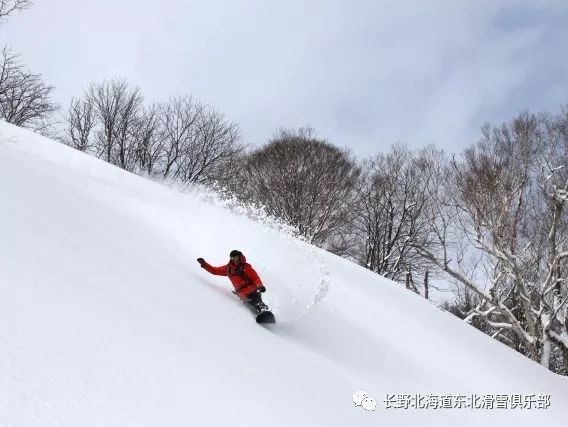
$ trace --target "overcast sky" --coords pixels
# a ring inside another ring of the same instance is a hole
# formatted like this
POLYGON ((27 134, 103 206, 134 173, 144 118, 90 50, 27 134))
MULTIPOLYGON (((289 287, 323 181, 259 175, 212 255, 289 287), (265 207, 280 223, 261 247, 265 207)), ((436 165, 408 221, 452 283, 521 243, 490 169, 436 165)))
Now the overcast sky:
POLYGON ((246 142, 262 145, 278 127, 312 126, 333 144, 351 148, 360 157, 383 150, 397 140, 416 148, 432 142, 454 152, 475 140, 484 121, 501 122, 526 109, 558 111, 560 105, 568 102, 568 0, 437 0, 393 1, 294 0, 282 1, 258 0, 163 0, 159 1, 139 0, 37 0, 32 8, 11 18, 0 30, 0 42, 9 44, 34 72, 42 73, 48 82, 56 86, 55 98, 65 106, 91 82, 119 76, 140 87, 148 101, 167 99, 172 94, 191 94, 223 111, 229 119, 239 122, 246 142))

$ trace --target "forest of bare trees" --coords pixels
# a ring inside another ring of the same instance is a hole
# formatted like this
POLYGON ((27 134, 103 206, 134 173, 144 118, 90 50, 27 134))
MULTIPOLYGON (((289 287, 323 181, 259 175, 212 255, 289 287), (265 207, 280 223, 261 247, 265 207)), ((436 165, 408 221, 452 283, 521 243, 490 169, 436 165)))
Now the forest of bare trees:
POLYGON ((564 107, 559 115, 522 113, 512 120, 499 126, 485 125, 480 141, 464 150, 463 154, 446 160, 445 167, 446 184, 431 189, 429 194, 439 210, 428 218, 430 236, 425 242, 435 245, 428 248, 418 242, 417 249, 422 256, 434 263, 452 279, 468 291, 468 306, 464 316, 467 321, 476 320, 486 332, 520 352, 557 372, 568 373, 568 285, 566 281, 568 270, 568 215, 565 208, 568 197, 568 111, 564 107), (478 257, 473 270, 468 260, 473 256, 478 257))
POLYGON ((66 116, 66 131, 62 139, 67 145, 96 156, 125 170, 177 180, 187 183, 211 183, 222 178, 227 169, 227 164, 242 151, 240 131, 236 123, 228 121, 221 112, 190 97, 174 97, 165 102, 145 105, 141 91, 138 87, 131 88, 125 80, 119 79, 91 84, 82 96, 72 100, 66 116))

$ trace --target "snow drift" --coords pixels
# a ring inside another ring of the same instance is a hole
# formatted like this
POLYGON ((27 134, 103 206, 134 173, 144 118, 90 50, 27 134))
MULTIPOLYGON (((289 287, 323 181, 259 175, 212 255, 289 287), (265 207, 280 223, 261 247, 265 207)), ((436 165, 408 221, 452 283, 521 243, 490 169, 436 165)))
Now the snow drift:
POLYGON ((202 199, 200 194, 185 195, 126 172, 57 143, 4 123, 0 125, 0 426, 178 426, 201 425, 237 426, 452 425, 563 425, 568 417, 568 379, 555 375, 397 285, 347 261, 202 199), (273 307, 279 323, 269 328, 257 325, 249 311, 234 298, 227 278, 208 276, 194 260, 200 255, 214 265, 225 262, 230 249, 241 249, 263 278, 268 289, 265 300, 273 307), (551 394, 549 409, 385 409, 384 395, 397 393, 424 394, 551 394), (374 412, 355 407, 351 396, 358 390, 365 390, 379 402, 374 412))

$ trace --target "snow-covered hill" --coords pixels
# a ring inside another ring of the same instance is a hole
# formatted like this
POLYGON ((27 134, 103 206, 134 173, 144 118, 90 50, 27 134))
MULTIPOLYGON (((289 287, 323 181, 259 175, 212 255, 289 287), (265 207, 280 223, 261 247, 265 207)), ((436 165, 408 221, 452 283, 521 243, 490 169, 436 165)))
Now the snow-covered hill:
POLYGON ((568 379, 553 374, 395 284, 338 257, 309 246, 206 200, 201 194, 184 195, 23 130, 0 123, 0 426, 11 426, 297 426, 516 425, 564 426, 568 417, 568 379), (209 275, 194 261, 199 255, 215 265, 226 262, 230 249, 242 249, 267 285, 266 301, 273 307, 280 323, 270 328, 257 325, 249 311, 232 296, 228 279, 209 275), (549 409, 385 409, 385 395, 431 393, 430 404, 443 395, 482 395, 487 406, 497 394, 531 403, 529 394, 551 394, 549 409), (374 412, 353 406, 352 394, 364 389, 379 403, 374 412))

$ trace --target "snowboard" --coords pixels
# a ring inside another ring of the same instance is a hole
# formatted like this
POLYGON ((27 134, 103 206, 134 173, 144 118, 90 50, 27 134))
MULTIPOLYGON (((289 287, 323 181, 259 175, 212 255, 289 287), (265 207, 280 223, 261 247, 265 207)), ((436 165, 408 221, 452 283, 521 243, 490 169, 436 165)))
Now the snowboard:
POLYGON ((275 322, 275 317, 273 313, 267 308, 263 310, 259 310, 253 306, 249 304, 247 304, 248 307, 251 311, 255 317, 257 323, 262 324, 274 324, 275 322))
MULTIPOLYGON (((268 308, 260 311, 253 305, 247 301, 240 299, 247 307, 256 317, 256 322, 260 324, 264 324, 275 323, 275 316, 268 308)), ((237 294, 233 290, 233 294, 237 294)))
POLYGON ((259 313, 256 317, 256 322, 259 323, 263 324, 270 323, 275 323, 275 319, 274 315, 271 311, 267 310, 264 310, 259 313))

